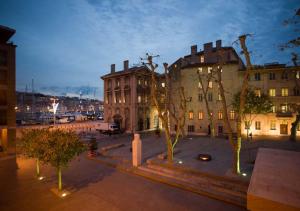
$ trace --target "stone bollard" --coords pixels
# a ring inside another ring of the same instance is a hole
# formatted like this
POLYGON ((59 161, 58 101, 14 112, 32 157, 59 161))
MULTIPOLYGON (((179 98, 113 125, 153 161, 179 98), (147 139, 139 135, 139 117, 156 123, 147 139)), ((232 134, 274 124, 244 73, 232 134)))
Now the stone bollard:
POLYGON ((134 167, 137 167, 141 165, 142 157, 142 143, 140 138, 140 134, 134 134, 134 140, 132 142, 132 162, 134 167))

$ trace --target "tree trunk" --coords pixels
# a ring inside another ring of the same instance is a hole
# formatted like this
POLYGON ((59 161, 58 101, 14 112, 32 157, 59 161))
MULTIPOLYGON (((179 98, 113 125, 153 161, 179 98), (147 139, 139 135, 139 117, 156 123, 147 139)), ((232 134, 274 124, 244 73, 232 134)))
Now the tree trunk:
POLYGON ((297 127, 300 121, 300 114, 297 114, 296 117, 295 121, 292 123, 291 131, 290 140, 292 141, 296 141, 297 127))
POLYGON ((240 155, 241 143, 241 139, 239 136, 237 139, 236 146, 234 148, 233 164, 233 173, 238 174, 240 174, 240 155))
POLYGON ((36 159, 36 172, 38 178, 40 176, 40 172, 39 159, 36 159))
POLYGON ((58 166, 57 170, 58 178, 58 190, 61 191, 62 189, 62 183, 61 170, 61 166, 58 166))
POLYGON ((167 158, 168 164, 173 164, 173 150, 172 146, 168 145, 167 158))

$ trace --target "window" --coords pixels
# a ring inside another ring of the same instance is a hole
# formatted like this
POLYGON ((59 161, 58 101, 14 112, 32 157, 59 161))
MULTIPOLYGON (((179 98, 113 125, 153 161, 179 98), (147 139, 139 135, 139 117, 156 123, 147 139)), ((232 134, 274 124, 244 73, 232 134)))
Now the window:
POLYGON ((286 113, 288 111, 288 107, 287 104, 281 104, 280 108, 281 106, 281 111, 282 113, 286 113))
POLYGON ((283 72, 282 75, 282 77, 280 78, 284 79, 288 79, 288 73, 287 72, 283 72))
POLYGON ((141 103, 142 100, 140 94, 138 97, 138 103, 141 103))
POLYGON ((255 124, 255 129, 257 130, 261 130, 261 122, 260 121, 256 121, 255 124))
POLYGON ((198 101, 201 102, 203 101, 203 94, 198 94, 198 101))
POLYGON ((209 75, 212 71, 212 67, 208 67, 208 73, 209 75))
POLYGON ((276 89, 272 88, 270 89, 269 90, 269 96, 271 97, 275 97, 276 95, 276 89))
POLYGON ((261 80, 260 73, 255 73, 254 78, 256 81, 260 81, 261 80))
POLYGON ((188 132, 194 132, 194 125, 188 125, 188 132))
POLYGON ((203 63, 204 63, 204 56, 202 54, 200 57, 200 62, 203 63))
POLYGON ((0 50, 0 66, 6 66, 8 61, 8 56, 7 51, 3 50, 0 50))
POLYGON ((270 73, 269 74, 269 80, 275 80, 276 79, 275 75, 276 74, 272 72, 270 73))
POLYGON ((148 101, 148 95, 146 95, 145 98, 145 103, 149 102, 148 101))
POLYGON ((222 94, 218 93, 218 101, 221 101, 222 99, 221 95, 222 94))
POLYGON ((120 87, 120 79, 117 79, 116 82, 116 87, 120 87))
POLYGON ((199 120, 203 120, 203 111, 199 111, 198 114, 198 118, 199 120))
POLYGON ((300 71, 297 71, 296 74, 296 79, 300 79, 300 71))
POLYGON ((141 83, 141 79, 138 79, 138 85, 141 85, 142 81, 141 83))
POLYGON ((208 101, 213 101, 213 97, 212 93, 208 93, 208 101))
POLYGON ((189 111, 189 120, 193 120, 194 116, 194 115, 193 111, 189 111))
POLYGON ((230 119, 233 120, 235 119, 235 112, 236 111, 232 110, 230 112, 230 119))
POLYGON ((202 86, 200 82, 198 82, 198 88, 202 89, 202 86))
POLYGON ((256 96, 259 97, 261 97, 261 90, 259 89, 255 89, 254 91, 256 96))
POLYGON ((145 86, 148 86, 148 81, 146 79, 144 82, 145 86))
POLYGON ((203 69, 202 71, 202 67, 199 67, 198 69, 198 73, 202 73, 203 69))
POLYGON ((297 127, 297 131, 300 131, 300 124, 298 123, 297 127))
POLYGON ((213 82, 211 81, 209 81, 208 86, 210 88, 214 87, 213 86, 213 82))
POLYGON ((165 83, 163 81, 161 84, 162 87, 165 87, 165 83))
POLYGON ((277 112, 276 111, 276 107, 277 106, 273 105, 272 108, 271 108, 273 113, 277 112))
POLYGON ((245 129, 250 129, 250 122, 249 121, 245 121, 245 129))
POLYGON ((281 91, 281 95, 284 96, 288 96, 288 88, 282 88, 281 91))
POLYGON ((270 123, 270 130, 276 130, 276 120, 271 120, 270 123))
POLYGON ((218 119, 221 120, 223 119, 223 112, 222 111, 218 111, 218 119))

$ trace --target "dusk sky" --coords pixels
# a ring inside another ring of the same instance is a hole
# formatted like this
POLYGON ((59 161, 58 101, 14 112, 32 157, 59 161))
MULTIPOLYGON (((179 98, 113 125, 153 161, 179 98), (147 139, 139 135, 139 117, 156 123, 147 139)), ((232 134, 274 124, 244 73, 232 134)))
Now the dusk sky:
POLYGON ((268 1, 240 1, 218 0, 205 1, 162 0, 153 1, 131 0, 126 1, 106 0, 25 0, 9 0, 0 2, 0 24, 16 29, 16 33, 12 40, 17 46, 17 90, 24 90, 26 85, 30 85, 33 78, 35 82, 35 89, 40 90, 55 86, 63 88, 87 86, 97 87, 96 98, 102 99, 103 91, 103 86, 100 76, 110 72, 110 64, 115 63, 117 71, 123 67, 123 60, 129 59, 130 65, 138 63, 141 56, 148 52, 160 55, 159 63, 165 62, 172 63, 179 58, 190 53, 190 45, 198 44, 198 50, 203 48, 203 43, 223 39, 223 46, 231 46, 238 36, 244 33, 254 33, 253 37, 248 40, 248 47, 252 53, 254 64, 262 64, 271 62, 290 63, 291 51, 280 52, 277 46, 297 36, 293 26, 283 26, 283 20, 292 17, 299 6, 299 1, 294 0, 268 1))

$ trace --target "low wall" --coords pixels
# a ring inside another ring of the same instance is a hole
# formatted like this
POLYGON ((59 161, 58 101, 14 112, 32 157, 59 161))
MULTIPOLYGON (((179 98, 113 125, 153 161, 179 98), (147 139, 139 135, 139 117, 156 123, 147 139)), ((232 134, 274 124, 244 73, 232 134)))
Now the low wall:
POLYGON ((47 128, 54 129, 68 130, 72 130, 79 133, 80 132, 86 132, 91 131, 89 132, 94 132, 96 131, 96 127, 99 122, 100 121, 89 121, 87 122, 79 122, 63 124, 49 125, 40 125, 24 126, 20 126, 16 128, 16 137, 19 138, 21 137, 22 133, 22 131, 30 129, 43 129, 47 128))
POLYGON ((298 152, 283 150, 259 148, 255 164, 247 194, 247 209, 252 211, 253 210, 300 210, 300 185, 299 181, 300 175, 300 152, 298 152))

